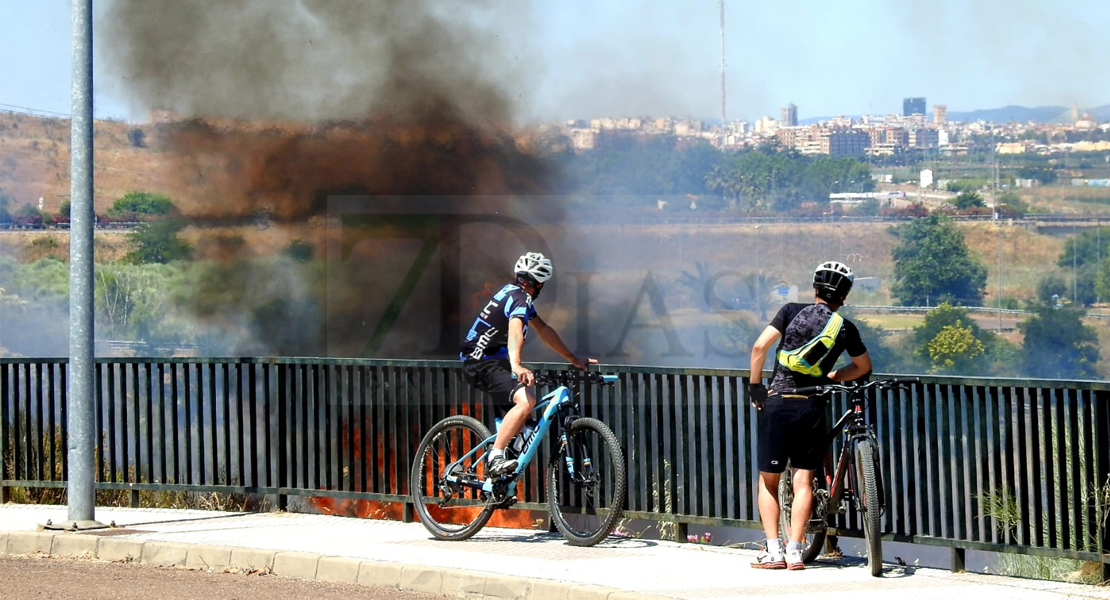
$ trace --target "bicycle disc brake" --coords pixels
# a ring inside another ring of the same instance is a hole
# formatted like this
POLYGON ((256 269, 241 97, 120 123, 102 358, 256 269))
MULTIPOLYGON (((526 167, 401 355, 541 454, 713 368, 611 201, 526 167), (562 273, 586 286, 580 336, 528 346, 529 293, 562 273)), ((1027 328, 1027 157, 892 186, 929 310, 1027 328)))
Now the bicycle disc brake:
POLYGON ((463 479, 472 478, 473 474, 467 474, 460 465, 456 465, 452 470, 441 478, 438 486, 442 495, 437 503, 440 508, 444 508, 461 493, 462 487, 459 483, 450 481, 446 478, 452 476, 458 479, 463 479))

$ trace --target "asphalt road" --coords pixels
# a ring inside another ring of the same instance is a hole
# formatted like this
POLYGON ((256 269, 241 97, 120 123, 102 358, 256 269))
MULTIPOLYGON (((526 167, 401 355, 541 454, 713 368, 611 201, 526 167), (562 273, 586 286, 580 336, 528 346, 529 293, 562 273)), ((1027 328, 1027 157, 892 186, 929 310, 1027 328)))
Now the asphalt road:
POLYGON ((294 579, 257 572, 229 571, 205 571, 172 567, 164 568, 138 564, 113 563, 104 561, 30 556, 26 557, 0 557, 0 598, 7 600, 39 599, 62 600, 111 600, 156 598, 160 600, 302 600, 306 598, 317 600, 443 600, 443 596, 350 584, 337 584, 294 579))

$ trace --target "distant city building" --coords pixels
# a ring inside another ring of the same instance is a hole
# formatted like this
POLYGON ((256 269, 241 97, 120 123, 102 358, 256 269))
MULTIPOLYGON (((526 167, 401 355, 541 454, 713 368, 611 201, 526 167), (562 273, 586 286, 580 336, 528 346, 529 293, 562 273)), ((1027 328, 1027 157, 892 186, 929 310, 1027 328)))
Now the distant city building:
POLYGON ((703 126, 702 122, 695 120, 686 120, 675 123, 674 130, 676 136, 692 136, 698 134, 703 130, 703 126))
POLYGON ((939 144, 939 133, 938 129, 924 128, 914 129, 909 131, 908 141, 908 145, 915 148, 936 148, 939 144))
POLYGON ((867 132, 853 129, 840 129, 831 131, 821 136, 821 153, 835 156, 842 155, 860 155, 864 154, 871 141, 867 132))
POLYGON ((599 130, 591 128, 570 128, 568 132, 573 148, 577 151, 591 150, 595 148, 597 139, 599 134, 599 130))
POLYGON ((937 125, 942 125, 947 123, 947 105, 934 105, 933 110, 933 123, 937 125))
POLYGON ((917 114, 924 115, 926 110, 926 99, 923 97, 909 97, 903 99, 903 116, 908 117, 917 114))
POLYGON ((797 106, 791 103, 784 106, 781 110, 780 126, 785 127, 794 127, 798 125, 797 110, 797 106))
POLYGON ((773 135, 778 127, 778 123, 774 119, 769 116, 764 116, 757 120, 754 125, 754 130, 756 134, 769 135, 773 135))

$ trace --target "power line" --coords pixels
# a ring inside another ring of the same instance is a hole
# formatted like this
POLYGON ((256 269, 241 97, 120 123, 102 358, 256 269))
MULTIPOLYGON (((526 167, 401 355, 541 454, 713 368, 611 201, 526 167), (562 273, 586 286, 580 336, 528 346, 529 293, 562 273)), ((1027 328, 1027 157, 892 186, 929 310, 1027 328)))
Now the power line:
POLYGON ((0 107, 7 109, 14 109, 21 112, 40 113, 66 117, 70 117, 71 113, 62 113, 43 109, 0 103, 0 107))

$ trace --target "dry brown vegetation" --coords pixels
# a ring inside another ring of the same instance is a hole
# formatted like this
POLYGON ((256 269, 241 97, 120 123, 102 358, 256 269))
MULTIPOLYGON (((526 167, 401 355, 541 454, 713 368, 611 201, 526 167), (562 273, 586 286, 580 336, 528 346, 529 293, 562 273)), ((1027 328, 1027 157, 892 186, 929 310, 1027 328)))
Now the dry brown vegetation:
MULTIPOLYGON (((260 208, 276 207, 275 220, 249 218, 242 225, 200 221, 184 230, 181 236, 194 246, 196 258, 220 260, 274 256, 296 239, 312 245, 317 256, 325 256, 331 228, 325 217, 281 208, 291 192, 281 187, 280 172, 293 164, 266 159, 289 151, 310 158, 311 184, 341 188, 343 172, 325 169, 334 153, 332 146, 381 152, 390 145, 376 142, 365 124, 334 124, 314 128, 276 123, 208 122, 137 124, 99 120, 96 125, 95 211, 103 213, 128 190, 166 193, 186 216, 257 215, 260 208), (248 183, 263 175, 270 187, 252 189, 248 183), (261 148, 262 158, 249 158, 251 148, 261 148), (143 145, 135 145, 134 131, 142 131, 143 145), (227 208, 244 202, 247 209, 227 208), (233 147, 213 151, 224 142, 233 147)), ((647 272, 654 274, 676 319, 699 321, 700 293, 678 283, 683 273, 695 272, 699 262, 715 273, 728 272, 734 279, 761 272, 777 283, 800 285, 802 296, 815 259, 838 257, 864 277, 878 278, 882 284, 873 292, 860 286, 853 295, 853 305, 890 304, 891 252, 898 242, 889 223, 822 223, 657 225, 608 223, 536 226, 539 233, 566 266, 594 265, 622 290, 637 289, 647 272)), ((44 209, 54 213, 69 193, 69 121, 14 113, 0 113, 0 191, 16 201, 10 211, 44 198, 44 209)), ((971 251, 988 269, 985 305, 998 306, 999 296, 1020 301, 1034 298, 1038 281, 1048 273, 1070 274, 1056 265, 1067 237, 1039 233, 1016 222, 959 224, 971 251)), ((416 144, 424 151, 433 146, 437 153, 466 152, 486 144, 496 144, 496 136, 453 131, 407 130, 377 123, 372 131, 390 138, 390 144, 416 144)), ((1098 214, 1109 205, 1089 202, 1110 194, 1107 190, 1085 188, 1041 188, 1020 191, 1024 199, 1039 209, 1078 214, 1098 214)), ((65 232, 11 232, 0 236, 0 253, 29 262, 49 257, 66 260, 69 250, 65 232)), ((98 230, 95 240, 97 261, 118 261, 128 250, 126 233, 98 230)), ((510 167, 479 158, 474 164, 494 175, 491 191, 509 185, 513 177, 499 170, 510 167)), ((917 317, 866 316, 871 323, 905 331, 917 317)), ((437 164, 405 164, 407 178, 426 171, 437 164)), ((1104 342, 1110 339, 1110 325, 1092 320, 1104 342)), ((981 317, 984 328, 998 328, 998 318, 981 317)), ((551 309, 556 319, 565 311, 563 306, 551 309)), ((1003 319, 1002 328, 1012 328, 1014 319, 1003 319)), ((411 180, 399 179, 393 185, 406 185, 411 180)), ((309 193, 303 181, 297 189, 309 193)))
MULTIPOLYGON (((184 214, 193 216, 244 211, 227 207, 242 201, 254 206, 247 214, 289 190, 245 190, 229 182, 236 176, 273 181, 275 148, 296 145, 295 157, 320 158, 320 141, 366 149, 366 126, 334 124, 313 129, 303 125, 235 121, 139 124, 98 120, 95 139, 95 211, 104 212, 127 191, 155 191, 169 195, 184 214), (245 155, 260 143, 268 162, 259 162, 245 155), (141 130, 145 148, 134 145, 128 133, 141 130), (216 143, 227 143, 243 150, 211 152, 216 143), (231 198, 244 193, 253 198, 231 198)), ((716 271, 728 269, 743 275, 762 271, 786 283, 805 282, 815 257, 839 257, 865 276, 879 278, 885 283, 879 291, 857 294, 857 303, 889 303, 888 282, 894 272, 889 253, 897 242, 888 224, 817 223, 813 224, 586 225, 541 228, 541 234, 571 257, 570 264, 580 264, 587 256, 604 257, 607 270, 642 272, 646 264, 658 273, 677 275, 701 261, 716 271)), ((55 212, 69 193, 69 120, 0 112, 0 190, 16 201, 11 210, 43 198, 46 211, 55 212)), ((1038 279, 1059 268, 1054 265, 1064 246, 1064 238, 1038 234, 1014 224, 962 223, 970 249, 989 269, 986 304, 995 305, 999 295, 1021 300, 1033 297, 1038 279)), ((198 258, 223 259, 274 255, 296 239, 313 244, 319 256, 324 254, 328 228, 322 216, 280 223, 256 222, 241 226, 189 227, 182 236, 196 247, 198 258)), ((47 256, 62 258, 68 255, 68 236, 59 233, 25 234, 0 237, 0 251, 29 262, 47 256)), ((464 151, 480 142, 459 132, 411 131, 383 126, 395 143, 434 143, 438 148, 464 151)), ((1040 188, 1024 192, 1053 203, 1110 193, 1103 190, 1075 188, 1040 188)), ((117 260, 127 251, 125 238, 115 233, 97 232, 97 261, 117 260)), ((323 174, 310 179, 341 187, 340 179, 331 180, 323 174)), ((388 147, 375 141, 372 149, 388 147)))

